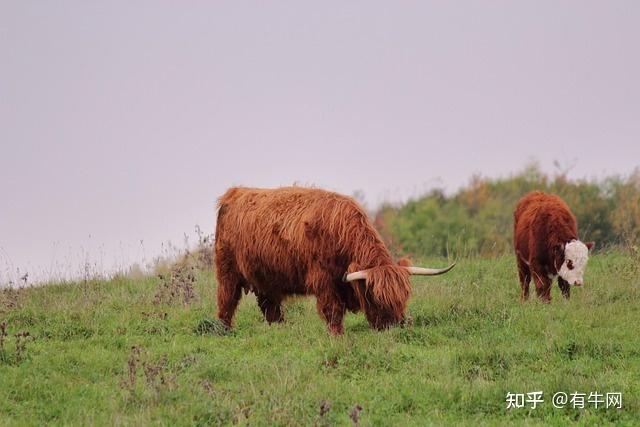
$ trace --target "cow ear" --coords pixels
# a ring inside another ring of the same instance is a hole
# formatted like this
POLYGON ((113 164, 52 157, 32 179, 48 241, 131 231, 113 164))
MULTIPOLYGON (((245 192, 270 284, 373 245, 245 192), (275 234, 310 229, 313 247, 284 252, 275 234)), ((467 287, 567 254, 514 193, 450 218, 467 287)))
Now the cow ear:
POLYGON ((595 242, 593 241, 591 241, 584 244, 587 246, 588 250, 592 250, 594 248, 595 244, 595 242))
POLYGON ((554 255, 558 261, 563 261, 565 257, 565 245, 563 244, 559 244, 554 246, 554 255))
POLYGON ((351 262, 348 267, 347 269, 347 273, 351 273, 359 270, 358 267, 358 266, 355 262, 351 262))
POLYGON ((361 270, 360 266, 354 262, 351 262, 347 268, 347 271, 344 273, 343 278, 343 282, 347 285, 354 285, 358 282, 357 280, 351 281, 346 281, 346 276, 351 273, 361 270))
POLYGON ((413 265, 410 259, 408 258, 402 258, 398 260, 397 265, 403 267, 409 267, 413 265))

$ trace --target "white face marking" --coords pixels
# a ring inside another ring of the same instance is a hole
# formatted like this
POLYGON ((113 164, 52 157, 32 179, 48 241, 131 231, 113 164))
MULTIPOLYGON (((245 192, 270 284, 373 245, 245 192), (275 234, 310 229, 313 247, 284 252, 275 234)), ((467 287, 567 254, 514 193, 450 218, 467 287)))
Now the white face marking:
POLYGON ((559 275, 571 285, 582 285, 583 281, 583 276, 588 259, 588 248, 584 243, 578 240, 573 240, 565 245, 564 256, 565 254, 565 260, 558 272, 559 275))

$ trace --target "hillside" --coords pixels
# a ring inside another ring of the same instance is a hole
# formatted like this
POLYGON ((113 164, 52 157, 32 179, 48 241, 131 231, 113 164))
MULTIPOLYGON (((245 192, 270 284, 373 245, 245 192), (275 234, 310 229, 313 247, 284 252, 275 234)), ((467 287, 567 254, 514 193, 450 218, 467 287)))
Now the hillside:
POLYGON ((410 302, 411 325, 378 332, 370 330, 363 315, 347 315, 344 337, 330 337, 316 312, 313 298, 290 300, 286 305, 286 323, 269 327, 262 319, 253 297, 244 295, 237 317, 237 327, 228 334, 215 321, 215 284, 211 272, 192 270, 174 272, 172 277, 83 282, 0 292, 0 322, 5 321, 7 334, 0 351, 0 425, 203 425, 230 424, 251 425, 348 425, 356 420, 363 425, 510 424, 517 420, 562 425, 575 420, 594 426, 609 422, 632 425, 640 418, 640 354, 637 329, 640 322, 639 257, 611 251, 591 258, 584 287, 574 290, 571 301, 564 301, 554 286, 552 304, 518 303, 519 288, 513 259, 508 255, 493 259, 460 259, 457 268, 444 277, 414 279, 414 294, 410 302), (558 392, 621 392, 624 408, 555 409, 549 401, 553 393, 558 392), (543 390, 545 402, 535 408, 506 410, 506 394, 543 390))

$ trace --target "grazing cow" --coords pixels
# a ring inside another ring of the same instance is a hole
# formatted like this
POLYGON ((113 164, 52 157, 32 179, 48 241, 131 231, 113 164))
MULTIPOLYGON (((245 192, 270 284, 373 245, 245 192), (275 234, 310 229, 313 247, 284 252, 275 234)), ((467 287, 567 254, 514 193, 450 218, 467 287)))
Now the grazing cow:
POLYGON ((582 243, 578 238, 576 218, 562 199, 555 195, 534 191, 521 198, 514 213, 514 245, 522 291, 520 300, 525 301, 529 295, 529 283, 533 278, 536 288, 536 293, 543 301, 550 302, 550 286, 557 275, 558 283, 564 297, 569 298, 571 285, 579 286, 583 285, 583 276, 588 258, 588 253, 595 242, 582 243))
POLYGON ((343 317, 347 309, 353 312, 363 310, 372 328, 381 329, 402 321, 411 289, 409 278, 410 274, 435 275, 449 271, 453 266, 443 269, 430 269, 410 266, 407 260, 395 264, 391 255, 365 213, 352 198, 319 189, 289 187, 276 189, 231 188, 220 198, 215 240, 215 260, 218 283, 218 317, 227 327, 231 327, 233 317, 243 290, 255 293, 258 304, 268 323, 283 321, 281 302, 288 295, 316 295, 317 309, 326 322, 331 333, 340 335, 343 331, 343 317))

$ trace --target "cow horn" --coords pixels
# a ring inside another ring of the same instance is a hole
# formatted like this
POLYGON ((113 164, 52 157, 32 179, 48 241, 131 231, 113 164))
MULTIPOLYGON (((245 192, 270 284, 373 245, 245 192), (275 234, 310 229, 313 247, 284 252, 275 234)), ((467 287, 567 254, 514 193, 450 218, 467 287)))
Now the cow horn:
POLYGON ((342 277, 344 282, 348 282, 358 280, 366 279, 367 275, 367 270, 363 270, 361 271, 357 271, 352 273, 346 274, 342 277))
POLYGON ((411 275, 423 275, 430 276, 443 274, 451 270, 456 264, 456 262, 445 268, 437 269, 432 268, 414 267, 413 266, 409 267, 405 267, 411 275))
MULTIPOLYGON (((419 267, 403 267, 408 271, 410 275, 425 275, 430 276, 443 274, 451 270, 456 264, 456 262, 445 268, 438 269, 419 267)), ((367 270, 362 270, 343 275, 343 281, 348 282, 366 279, 367 275, 367 270)))

